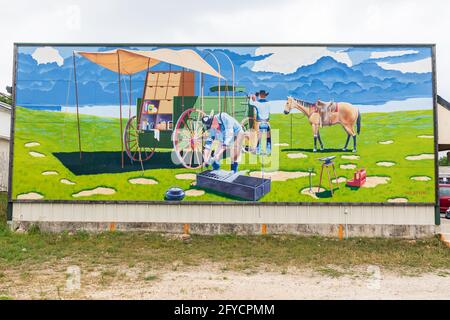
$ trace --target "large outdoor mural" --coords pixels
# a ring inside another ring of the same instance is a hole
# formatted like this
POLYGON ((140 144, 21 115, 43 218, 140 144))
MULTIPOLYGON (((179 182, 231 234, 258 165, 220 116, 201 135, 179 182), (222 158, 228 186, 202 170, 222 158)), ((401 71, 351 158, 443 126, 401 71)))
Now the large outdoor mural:
POLYGON ((19 46, 16 58, 16 98, 12 194, 14 200, 93 200, 243 202, 310 202, 435 203, 435 184, 432 51, 430 46, 359 46, 349 47, 327 46, 166 46, 162 47, 19 46))

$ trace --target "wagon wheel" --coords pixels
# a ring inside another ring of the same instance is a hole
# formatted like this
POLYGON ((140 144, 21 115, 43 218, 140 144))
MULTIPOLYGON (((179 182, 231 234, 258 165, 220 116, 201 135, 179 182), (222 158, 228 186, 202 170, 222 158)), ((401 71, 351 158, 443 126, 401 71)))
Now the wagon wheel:
POLYGON ((241 126, 244 132, 244 138, 242 142, 242 151, 245 152, 249 152, 254 153, 256 149, 257 139, 258 141, 257 134, 257 130, 254 129, 255 125, 255 119, 251 117, 245 117, 241 122, 241 126))
POLYGON ((137 123, 137 119, 135 115, 128 120, 124 132, 124 143, 128 157, 133 161, 146 161, 151 158, 155 151, 155 148, 147 147, 140 147, 138 143, 139 136, 139 132, 136 125, 137 123))
POLYGON ((201 119, 206 115, 203 111, 191 108, 184 111, 180 116, 176 124, 174 133, 173 134, 173 142, 176 155, 179 161, 185 168, 196 169, 202 166, 204 145, 206 138, 207 132, 204 130, 201 119))

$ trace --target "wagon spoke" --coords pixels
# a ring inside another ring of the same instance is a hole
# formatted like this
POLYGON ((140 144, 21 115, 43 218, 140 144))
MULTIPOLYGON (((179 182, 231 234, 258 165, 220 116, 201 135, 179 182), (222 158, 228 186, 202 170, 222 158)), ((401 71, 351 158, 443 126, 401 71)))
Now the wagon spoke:
POLYGON ((186 151, 186 153, 183 157, 184 163, 189 164, 191 164, 192 160, 192 153, 189 149, 189 151, 186 151), (186 161, 187 156, 190 156, 189 161, 186 161))
POLYGON ((201 164, 201 160, 200 159, 201 157, 199 156, 200 152, 195 152, 194 150, 195 158, 197 160, 196 164, 198 165, 201 164))
POLYGON ((190 141, 184 140, 180 140, 182 141, 179 141, 178 145, 178 149, 181 150, 190 145, 190 141))

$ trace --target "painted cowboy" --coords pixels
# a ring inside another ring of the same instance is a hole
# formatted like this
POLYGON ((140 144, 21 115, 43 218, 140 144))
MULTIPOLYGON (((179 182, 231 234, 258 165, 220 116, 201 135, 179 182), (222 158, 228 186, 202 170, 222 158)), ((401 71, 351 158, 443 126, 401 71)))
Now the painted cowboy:
POLYGON ((261 90, 250 96, 249 104, 255 108, 256 114, 256 127, 258 131, 258 140, 256 150, 257 154, 261 153, 260 152, 260 144, 263 132, 267 133, 266 134, 266 153, 269 154, 271 153, 271 144, 270 121, 270 102, 266 99, 269 93, 264 90, 261 90))
POLYGON ((244 132, 239 122, 227 113, 221 112, 215 116, 213 111, 211 111, 211 115, 202 117, 202 122, 205 128, 209 133, 205 143, 205 147, 203 157, 204 161, 203 165, 207 167, 212 163, 213 170, 220 170, 220 160, 223 154, 227 149, 231 149, 231 170, 236 173, 238 170, 238 159, 240 158, 242 141, 244 136, 244 132), (211 150, 212 145, 215 140, 219 141, 220 145, 212 157, 211 150))

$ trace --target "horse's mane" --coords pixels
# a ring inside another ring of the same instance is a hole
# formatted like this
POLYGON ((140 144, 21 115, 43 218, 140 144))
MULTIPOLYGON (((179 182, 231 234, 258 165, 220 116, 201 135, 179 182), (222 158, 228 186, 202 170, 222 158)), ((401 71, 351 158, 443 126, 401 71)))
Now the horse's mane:
POLYGON ((303 100, 292 97, 292 99, 301 105, 305 107, 306 107, 310 108, 315 106, 315 104, 313 103, 308 102, 303 100))

